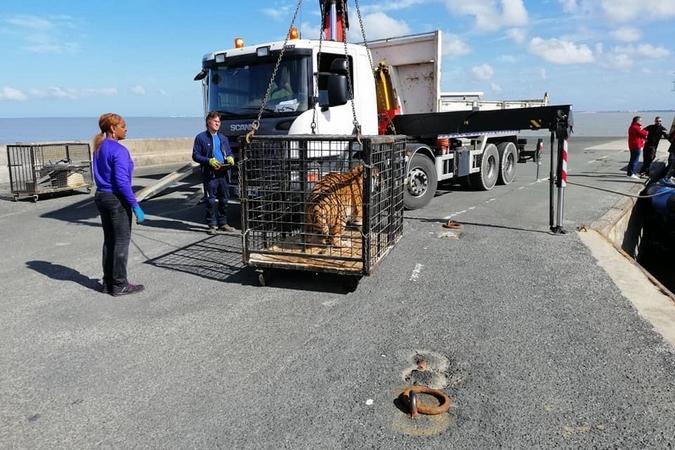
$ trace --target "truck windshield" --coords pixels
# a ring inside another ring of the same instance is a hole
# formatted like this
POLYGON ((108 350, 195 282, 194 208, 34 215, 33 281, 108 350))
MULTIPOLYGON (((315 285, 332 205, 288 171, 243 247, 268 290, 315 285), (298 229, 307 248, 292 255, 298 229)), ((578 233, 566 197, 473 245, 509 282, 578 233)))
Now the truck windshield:
MULTIPOLYGON (((209 111, 219 111, 226 116, 230 115, 240 117, 255 117, 258 113, 269 84, 276 60, 269 58, 259 58, 253 61, 238 61, 234 59, 211 69, 209 81, 209 111)), ((282 61, 272 84, 272 89, 263 115, 283 115, 292 113, 295 115, 308 109, 308 93, 310 81, 309 72, 309 56, 296 56, 286 58, 282 61)))

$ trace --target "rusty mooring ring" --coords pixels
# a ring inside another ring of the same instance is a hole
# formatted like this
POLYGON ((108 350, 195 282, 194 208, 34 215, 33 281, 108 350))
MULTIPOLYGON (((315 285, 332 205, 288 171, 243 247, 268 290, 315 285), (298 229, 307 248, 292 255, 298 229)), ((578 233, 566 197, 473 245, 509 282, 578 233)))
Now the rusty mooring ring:
POLYGON ((413 386, 404 390, 402 394, 407 400, 411 416, 415 417, 420 414, 431 415, 436 415, 444 413, 448 411, 450 406, 450 399, 441 389, 435 389, 425 386, 413 386), (428 407, 417 403, 417 393, 422 393, 430 395, 436 398, 440 402, 438 406, 432 407, 428 407))

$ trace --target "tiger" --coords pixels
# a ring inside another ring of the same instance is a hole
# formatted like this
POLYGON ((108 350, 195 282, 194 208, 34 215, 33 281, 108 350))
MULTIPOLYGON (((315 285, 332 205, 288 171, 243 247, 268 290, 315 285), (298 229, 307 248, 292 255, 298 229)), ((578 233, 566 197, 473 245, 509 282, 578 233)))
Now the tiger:
POLYGON ((330 172, 317 182, 308 195, 305 212, 305 230, 308 244, 331 245, 335 247, 351 247, 351 242, 342 240, 341 237, 347 223, 361 227, 363 218, 363 177, 364 167, 360 163, 347 172, 330 172))

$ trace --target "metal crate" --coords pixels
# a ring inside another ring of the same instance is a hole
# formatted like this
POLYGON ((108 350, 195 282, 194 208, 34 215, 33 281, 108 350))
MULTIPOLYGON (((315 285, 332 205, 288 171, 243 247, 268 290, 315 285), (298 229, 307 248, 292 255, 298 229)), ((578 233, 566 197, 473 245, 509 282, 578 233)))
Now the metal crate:
POLYGON ((22 198, 31 198, 36 202, 40 194, 83 189, 90 191, 93 183, 92 175, 90 147, 88 143, 54 143, 52 144, 25 144, 7 145, 7 157, 10 180, 10 189, 15 200, 22 198))
POLYGON ((401 237, 403 220, 403 195, 405 171, 405 138, 401 136, 363 136, 360 143, 352 136, 295 135, 291 136, 257 136, 242 148, 244 157, 240 174, 242 207, 243 257, 245 264, 264 269, 281 268, 361 276, 369 274, 401 237), (324 219, 336 227, 324 234, 317 223, 324 219), (351 222, 341 229, 335 224, 351 215, 351 222), (361 221, 355 216, 355 206, 362 208, 361 221), (352 181, 339 182, 350 176, 352 181))

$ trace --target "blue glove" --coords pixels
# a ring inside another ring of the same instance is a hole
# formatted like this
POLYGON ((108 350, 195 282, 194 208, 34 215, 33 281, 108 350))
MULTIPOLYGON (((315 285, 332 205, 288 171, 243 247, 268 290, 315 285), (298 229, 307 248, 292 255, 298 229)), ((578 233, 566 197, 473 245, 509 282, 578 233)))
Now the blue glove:
POLYGON ((141 223, 145 220, 145 216, 143 211, 139 205, 135 205, 132 209, 136 217, 136 221, 138 225, 139 224, 141 223))

